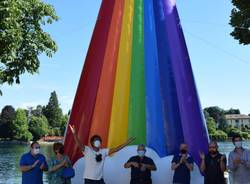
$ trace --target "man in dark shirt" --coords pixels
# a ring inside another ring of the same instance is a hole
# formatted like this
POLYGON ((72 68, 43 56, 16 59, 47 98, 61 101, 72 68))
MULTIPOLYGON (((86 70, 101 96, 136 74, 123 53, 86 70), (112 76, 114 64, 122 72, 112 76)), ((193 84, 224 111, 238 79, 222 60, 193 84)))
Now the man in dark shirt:
POLYGON ((202 160, 201 163, 200 168, 201 170, 204 174, 204 184, 225 184, 226 182, 226 181, 224 177, 224 172, 226 169, 226 157, 218 152, 218 147, 217 142, 210 142, 209 147, 209 153, 206 155, 202 153, 200 153, 201 159, 202 160))
POLYGON ((171 167, 175 172, 174 171, 173 183, 176 184, 190 184, 190 178, 191 180, 190 173, 193 169, 193 159, 188 153, 188 148, 187 144, 184 144, 184 143, 180 145, 180 153, 174 156, 173 160, 172 161, 172 167, 171 167))
POLYGON ((127 168, 131 168, 131 179, 130 184, 152 184, 151 175, 151 171, 155 171, 156 169, 156 167, 152 159, 148 157, 145 156, 146 150, 145 146, 143 145, 139 145, 137 149, 137 151, 138 155, 136 156, 131 157, 125 164, 124 167, 127 168))

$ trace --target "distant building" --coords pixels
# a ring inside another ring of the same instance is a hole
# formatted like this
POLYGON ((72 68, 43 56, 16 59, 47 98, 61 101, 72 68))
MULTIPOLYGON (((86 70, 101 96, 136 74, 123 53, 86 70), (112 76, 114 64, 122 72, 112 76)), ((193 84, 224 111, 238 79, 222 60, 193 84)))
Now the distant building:
POLYGON ((244 127, 246 126, 250 127, 250 116, 242 114, 227 114, 229 115, 225 115, 225 117, 227 124, 232 126, 233 127, 239 127, 237 128, 244 126, 244 127))

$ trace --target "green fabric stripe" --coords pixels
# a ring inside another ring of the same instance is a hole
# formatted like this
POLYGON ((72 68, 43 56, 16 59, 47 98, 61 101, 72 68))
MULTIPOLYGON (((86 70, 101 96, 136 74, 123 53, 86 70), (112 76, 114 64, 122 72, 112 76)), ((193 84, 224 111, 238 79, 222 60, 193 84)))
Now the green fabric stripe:
POLYGON ((132 54, 131 72, 130 91, 129 113, 128 136, 137 138, 133 144, 146 144, 146 124, 145 101, 145 87, 144 54, 144 9, 143 0, 135 0, 134 13, 133 37, 132 54))

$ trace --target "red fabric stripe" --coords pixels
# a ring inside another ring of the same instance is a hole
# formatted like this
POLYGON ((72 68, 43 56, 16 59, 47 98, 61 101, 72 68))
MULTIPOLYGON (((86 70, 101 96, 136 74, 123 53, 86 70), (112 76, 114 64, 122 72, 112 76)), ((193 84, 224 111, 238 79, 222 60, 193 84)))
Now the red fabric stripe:
MULTIPOLYGON (((99 82, 103 64, 105 51, 107 43, 108 35, 110 28, 114 5, 115 0, 103 0, 101 6, 100 10, 88 51, 78 87, 73 105, 69 122, 70 125, 75 125, 78 133, 78 136, 83 144, 87 145, 88 141, 92 118, 99 82)), ((69 156, 73 163, 74 163, 82 156, 81 152, 77 147, 74 141, 73 136, 68 127, 65 136, 65 153, 69 156)))

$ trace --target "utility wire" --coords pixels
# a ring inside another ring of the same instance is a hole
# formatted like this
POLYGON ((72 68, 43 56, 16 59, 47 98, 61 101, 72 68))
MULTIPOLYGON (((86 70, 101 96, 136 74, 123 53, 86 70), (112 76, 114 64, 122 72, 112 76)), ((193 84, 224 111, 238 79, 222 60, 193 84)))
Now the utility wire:
POLYGON ((215 48, 227 55, 231 56, 232 57, 236 59, 232 61, 238 61, 242 63, 250 65, 250 62, 240 57, 225 49, 212 42, 205 39, 197 35, 185 30, 185 34, 186 33, 195 38, 205 43, 215 49, 215 48))

